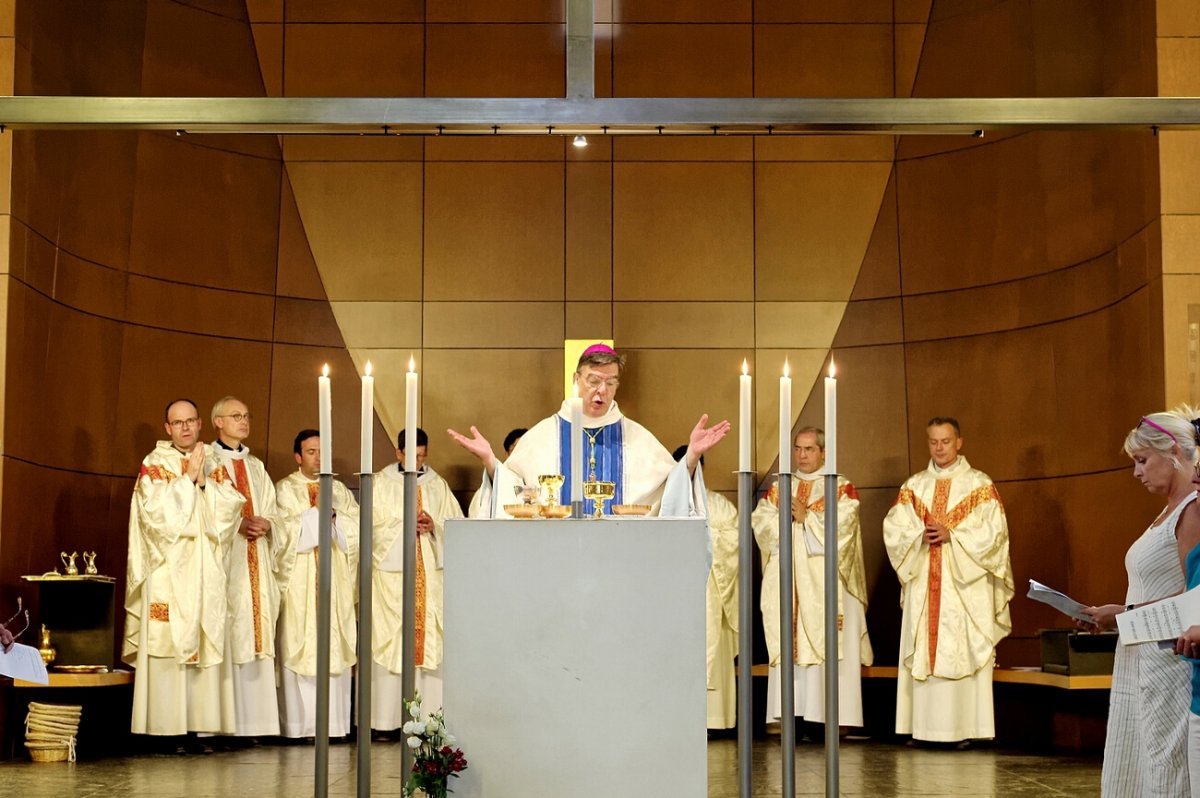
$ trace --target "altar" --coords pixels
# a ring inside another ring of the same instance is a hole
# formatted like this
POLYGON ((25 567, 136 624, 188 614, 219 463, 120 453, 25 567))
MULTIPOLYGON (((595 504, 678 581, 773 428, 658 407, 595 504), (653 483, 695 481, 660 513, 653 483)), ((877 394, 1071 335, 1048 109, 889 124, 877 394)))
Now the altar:
POLYGON ((446 524, 444 596, 445 619, 444 696, 446 722, 469 761, 469 768, 451 786, 458 798, 654 796, 704 796, 707 790, 706 729, 705 588, 707 577, 707 531, 704 519, 612 518, 600 520, 452 520, 446 524))

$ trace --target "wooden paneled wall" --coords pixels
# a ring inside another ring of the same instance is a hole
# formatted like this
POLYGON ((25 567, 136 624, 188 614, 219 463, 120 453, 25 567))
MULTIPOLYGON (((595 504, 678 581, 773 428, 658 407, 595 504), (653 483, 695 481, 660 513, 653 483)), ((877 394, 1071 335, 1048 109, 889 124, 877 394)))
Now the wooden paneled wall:
MULTIPOLYGON (((138 461, 161 434, 162 405, 179 394, 195 396, 204 412, 223 393, 240 394, 256 413, 250 442, 277 478, 291 470, 291 435, 314 420, 313 377, 323 361, 335 369, 335 470, 356 471, 356 367, 368 356, 381 367, 375 463, 390 460, 401 367, 412 350, 422 367, 423 424, 435 439, 431 460, 465 495, 477 472, 440 430, 474 422, 495 439, 546 414, 560 398, 562 337, 612 337, 632 355, 620 402, 673 448, 701 412, 734 416, 739 362, 748 357, 757 375, 756 465, 764 475, 774 466, 775 376, 785 354, 799 370, 796 424, 820 422, 820 394, 805 398, 832 346, 841 371, 841 464, 863 494, 873 634, 880 662, 894 661, 898 591, 880 543, 879 523, 903 478, 925 465, 922 423, 936 412, 963 420, 968 458, 999 481, 1012 526, 1015 575, 1062 586, 1089 602, 1122 600, 1124 550, 1156 510, 1127 472, 1119 441, 1138 416, 1164 404, 1160 293, 1159 142, 1148 134, 1019 133, 982 139, 829 137, 596 140, 582 153, 558 138, 500 140, 217 136, 115 133, 19 133, 14 140, 0 550, 0 599, 16 594, 18 574, 48 570, 60 549, 96 548, 106 572, 122 571, 129 495, 138 461)), ((937 0, 667 2, 598 3, 597 92, 614 96, 999 96, 1155 93, 1154 4, 937 0)), ((317 0, 148 0, 118 4, 31 0, 18 4, 16 91, 36 94, 556 96, 563 92, 562 3, 539 0, 324 3, 317 0)), ((1013 610, 1017 638, 1001 652, 1001 663, 1030 662, 1032 634, 1058 619, 1018 598, 1013 610)), ((709 457, 712 486, 732 490, 733 445, 709 457)))

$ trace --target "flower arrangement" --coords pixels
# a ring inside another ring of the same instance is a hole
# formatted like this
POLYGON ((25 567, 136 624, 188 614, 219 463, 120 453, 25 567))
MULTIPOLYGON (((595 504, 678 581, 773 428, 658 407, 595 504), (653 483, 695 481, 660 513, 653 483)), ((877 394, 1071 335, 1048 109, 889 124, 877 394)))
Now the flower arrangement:
POLYGON ((402 730, 407 737, 406 743, 414 752, 413 769, 404 788, 404 796, 412 797, 418 789, 431 798, 444 798, 453 790, 448 790, 448 777, 455 777, 468 766, 462 749, 455 748, 456 739, 446 729, 442 710, 423 715, 419 693, 414 701, 405 702, 405 707, 411 719, 403 725, 402 730))

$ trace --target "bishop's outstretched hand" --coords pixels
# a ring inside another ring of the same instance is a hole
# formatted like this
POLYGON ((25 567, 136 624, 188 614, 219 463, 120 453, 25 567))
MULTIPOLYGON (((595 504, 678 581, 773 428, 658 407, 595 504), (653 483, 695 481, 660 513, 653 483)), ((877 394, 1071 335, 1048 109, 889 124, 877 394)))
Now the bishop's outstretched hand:
POLYGON ((447 432, 454 441, 482 461, 490 476, 494 474, 496 459, 493 449, 489 441, 483 437, 476 427, 472 425, 470 431, 473 437, 468 437, 451 429, 447 429, 447 432))
POLYGON ((710 427, 706 427, 709 417, 704 413, 690 434, 687 455, 687 463, 689 471, 693 470, 700 457, 720 442, 731 429, 731 425, 728 420, 724 420, 710 427))

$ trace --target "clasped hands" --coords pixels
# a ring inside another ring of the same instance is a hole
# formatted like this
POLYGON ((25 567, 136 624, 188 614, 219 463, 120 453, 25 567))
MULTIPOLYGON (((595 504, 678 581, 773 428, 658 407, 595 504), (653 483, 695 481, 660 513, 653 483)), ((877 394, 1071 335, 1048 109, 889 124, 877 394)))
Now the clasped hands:
POLYGON ((183 469, 187 477, 196 485, 202 487, 205 485, 205 472, 204 467, 206 459, 206 448, 203 442, 197 444, 190 454, 185 458, 183 469))
POLYGON ((242 518, 238 532, 249 540, 253 540, 270 534, 271 530, 271 522, 266 518, 259 516, 252 516, 248 518, 242 518))

